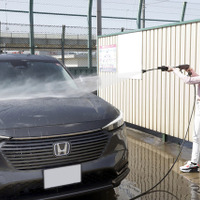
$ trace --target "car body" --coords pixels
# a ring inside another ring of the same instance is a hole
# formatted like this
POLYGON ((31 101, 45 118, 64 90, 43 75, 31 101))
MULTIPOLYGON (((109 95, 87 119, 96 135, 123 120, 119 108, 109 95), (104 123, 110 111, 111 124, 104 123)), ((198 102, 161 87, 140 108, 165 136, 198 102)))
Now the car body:
POLYGON ((128 154, 126 138, 126 129, 120 111, 102 99, 95 95, 90 93, 81 92, 79 88, 74 82, 66 68, 57 60, 48 56, 24 55, 0 55, 0 168, 0 199, 52 199, 64 198, 104 189, 112 188, 118 186, 122 180, 126 177, 129 172, 128 163, 128 154))

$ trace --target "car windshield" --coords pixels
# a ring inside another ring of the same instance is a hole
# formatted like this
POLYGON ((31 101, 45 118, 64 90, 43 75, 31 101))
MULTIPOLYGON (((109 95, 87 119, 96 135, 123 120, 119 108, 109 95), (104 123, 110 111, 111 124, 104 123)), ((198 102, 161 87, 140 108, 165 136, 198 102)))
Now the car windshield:
POLYGON ((77 90, 77 87, 70 75, 67 72, 61 65, 59 62, 30 61, 15 60, 13 61, 6 61, 0 62, 0 98, 4 97, 3 98, 11 96, 14 97, 24 96, 29 97, 27 96, 41 95, 46 96, 59 95, 63 95, 70 94, 76 90, 77 90))

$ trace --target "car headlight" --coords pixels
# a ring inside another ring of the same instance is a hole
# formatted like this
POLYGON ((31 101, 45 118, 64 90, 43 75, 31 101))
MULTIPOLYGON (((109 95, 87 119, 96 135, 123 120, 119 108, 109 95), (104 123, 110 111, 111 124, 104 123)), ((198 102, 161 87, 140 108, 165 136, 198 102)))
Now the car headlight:
POLYGON ((12 138, 8 136, 1 136, 0 134, 0 150, 2 146, 4 142, 5 141, 10 140, 12 138))
POLYGON ((120 127, 124 124, 123 116, 121 112, 120 111, 120 115, 114 120, 102 128, 103 129, 107 129, 105 130, 111 131, 120 127))
POLYGON ((3 140, 10 140, 11 138, 12 137, 6 136, 1 136, 0 134, 0 141, 3 140))

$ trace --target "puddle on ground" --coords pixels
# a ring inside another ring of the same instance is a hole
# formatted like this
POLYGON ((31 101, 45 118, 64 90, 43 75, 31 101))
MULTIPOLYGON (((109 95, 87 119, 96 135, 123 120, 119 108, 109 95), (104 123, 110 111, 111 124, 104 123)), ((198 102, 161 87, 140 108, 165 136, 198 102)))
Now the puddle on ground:
POLYGON ((128 200, 140 194, 142 192, 135 186, 137 185, 132 182, 126 179, 124 180, 123 180, 120 186, 114 189, 115 191, 115 195, 117 200, 128 200))

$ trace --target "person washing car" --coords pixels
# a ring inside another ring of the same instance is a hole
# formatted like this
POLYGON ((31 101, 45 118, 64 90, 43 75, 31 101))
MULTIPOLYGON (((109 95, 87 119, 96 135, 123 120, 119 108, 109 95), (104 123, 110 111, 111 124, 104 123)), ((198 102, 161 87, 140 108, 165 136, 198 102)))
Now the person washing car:
POLYGON ((190 67, 187 69, 184 70, 191 76, 184 75, 184 74, 180 72, 180 70, 170 67, 168 67, 168 72, 172 72, 173 71, 175 75, 179 77, 181 79, 187 84, 197 84, 198 86, 196 93, 197 92, 196 106, 195 119, 194 129, 193 136, 193 144, 192 151, 191 160, 186 162, 185 165, 180 167, 180 170, 183 172, 198 172, 199 170, 199 166, 198 161, 199 163, 200 147, 200 75, 199 75, 190 67))

